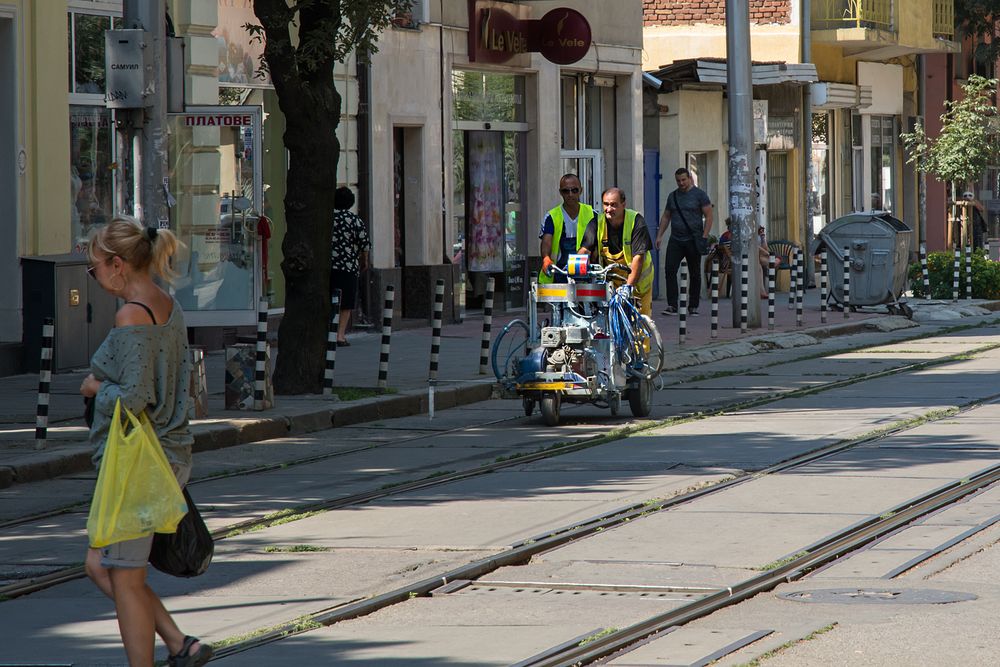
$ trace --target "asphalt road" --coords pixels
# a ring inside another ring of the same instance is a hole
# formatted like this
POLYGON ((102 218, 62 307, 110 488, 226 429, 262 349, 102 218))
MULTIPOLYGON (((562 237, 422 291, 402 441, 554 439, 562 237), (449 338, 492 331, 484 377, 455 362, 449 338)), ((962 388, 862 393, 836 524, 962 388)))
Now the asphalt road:
MULTIPOLYGON (((654 417, 687 416, 707 408, 743 404, 715 416, 657 426, 605 444, 521 465, 515 458, 559 443, 604 435, 623 422, 594 407, 566 408, 563 426, 550 430, 520 414, 520 404, 496 401, 440 412, 435 420, 410 417, 198 454, 193 492, 212 528, 286 509, 508 459, 513 465, 490 474, 391 496, 220 540, 211 571, 196 580, 175 580, 152 573, 151 581, 186 631, 217 642, 400 588, 621 507, 650 502, 766 467, 793 456, 925 415, 936 420, 787 473, 766 476, 536 556, 524 565, 500 568, 478 583, 446 594, 415 598, 368 616, 298 635, 220 660, 220 664, 490 665, 515 663, 564 642, 634 622, 653 612, 684 603, 699 591, 732 584, 838 529, 1000 460, 993 436, 1000 352, 991 350, 997 330, 990 326, 894 344, 886 334, 851 338, 877 346, 853 352, 781 351, 699 368, 684 385, 672 385, 654 395, 654 417), (861 374, 906 367, 923 362, 943 363, 852 383, 861 374), (796 393, 768 404, 762 401, 788 390, 796 393), (955 416, 940 411, 968 406, 955 416)), ((886 619, 846 604, 808 605, 767 594, 725 613, 734 617, 754 604, 767 608, 737 624, 702 620, 648 645, 648 655, 618 658, 614 664, 686 664, 768 630, 761 638, 724 659, 740 662, 837 622, 833 630, 783 651, 775 660, 790 660, 797 650, 818 652, 807 661, 774 664, 843 664, 843 647, 886 619)), ((84 579, 0 603, 5 638, 0 663, 122 664, 113 607, 84 579)), ((7 579, 50 571, 83 560, 85 507, 0 530, 0 566, 7 579)), ((826 571, 823 587, 868 585, 916 548, 926 549, 997 513, 991 495, 975 511, 923 529, 918 545, 884 549, 877 567, 826 571)), ((23 485, 16 514, 30 514, 77 503, 88 496, 92 474, 23 485)), ((927 605, 897 606, 899 640, 931 657, 962 649, 962 633, 948 641, 920 642, 921 622, 941 625, 927 605)), ((978 595, 978 600, 947 605, 985 620, 996 617, 996 590, 971 574, 951 586, 978 595)), ((885 664, 869 639, 857 664, 885 664)), ((986 631, 975 636, 984 651, 1000 651, 995 638, 986 631)), ((970 543, 964 543, 936 558, 948 558, 970 543)), ((972 568, 982 553, 959 565, 972 568)))

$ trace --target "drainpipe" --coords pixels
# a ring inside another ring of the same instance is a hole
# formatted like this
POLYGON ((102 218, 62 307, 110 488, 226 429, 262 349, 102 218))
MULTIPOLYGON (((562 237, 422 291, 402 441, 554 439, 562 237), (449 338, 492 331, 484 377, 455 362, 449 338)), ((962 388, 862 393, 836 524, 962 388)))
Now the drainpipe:
MULTIPOLYGON (((918 242, 926 243, 926 194, 926 172, 917 169, 918 183, 918 242)), ((925 56, 920 54, 917 58, 918 114, 921 118, 925 118, 926 111, 925 84, 925 56)), ((923 124, 926 128, 926 119, 923 124)))
MULTIPOLYGON (((804 183, 800 205, 800 214, 802 222, 802 236, 804 256, 808 258, 813 239, 812 218, 812 203, 813 199, 811 154, 812 150, 812 108, 810 83, 802 87, 802 171, 804 183)), ((801 0, 801 23, 800 27, 801 43, 801 62, 805 64, 811 62, 811 0, 801 0)), ((804 261, 806 286, 814 282, 814 269, 812 261, 804 261)))
MULTIPOLYGON (((359 173, 358 183, 359 197, 358 205, 361 218, 368 223, 371 230, 373 208, 372 175, 372 125, 371 121, 372 103, 372 67, 369 58, 358 58, 357 67, 357 76, 359 88, 358 135, 358 151, 359 173)), ((367 323, 375 320, 370 286, 373 282, 374 265, 374 244, 369 254, 368 285, 362 285, 362 312, 367 323)), ((369 237, 374 239, 374 235, 369 232, 369 237)))

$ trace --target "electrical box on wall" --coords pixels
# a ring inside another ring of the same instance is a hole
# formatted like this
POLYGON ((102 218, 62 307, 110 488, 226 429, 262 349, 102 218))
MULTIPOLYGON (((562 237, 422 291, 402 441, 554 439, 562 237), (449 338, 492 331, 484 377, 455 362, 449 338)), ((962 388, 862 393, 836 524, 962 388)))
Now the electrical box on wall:
POLYGON ((146 31, 139 29, 105 31, 106 51, 105 49, 106 84, 105 103, 107 108, 116 109, 129 109, 140 108, 150 105, 146 100, 148 73, 150 69, 145 61, 147 37, 146 31))

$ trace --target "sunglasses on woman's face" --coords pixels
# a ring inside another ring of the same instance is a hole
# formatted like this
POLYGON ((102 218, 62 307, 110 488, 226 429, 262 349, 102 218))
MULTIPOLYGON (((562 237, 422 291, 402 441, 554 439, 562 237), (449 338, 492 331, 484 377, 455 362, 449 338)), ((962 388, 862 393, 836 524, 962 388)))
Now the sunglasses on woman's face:
POLYGON ((582 190, 578 187, 573 187, 571 188, 560 188, 559 192, 562 194, 578 194, 582 190))

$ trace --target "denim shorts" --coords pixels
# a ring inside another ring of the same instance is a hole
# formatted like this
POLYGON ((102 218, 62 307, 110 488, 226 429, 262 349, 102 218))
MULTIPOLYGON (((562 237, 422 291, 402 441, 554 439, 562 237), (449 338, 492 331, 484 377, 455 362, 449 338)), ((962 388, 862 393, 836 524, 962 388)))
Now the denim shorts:
MULTIPOLYGON (((153 535, 143 537, 110 544, 99 549, 101 553, 101 566, 105 568, 143 568, 148 564, 153 535)), ((190 477, 191 467, 178 464, 170 464, 179 485, 183 488, 190 477)))

